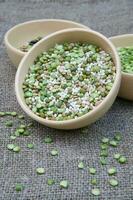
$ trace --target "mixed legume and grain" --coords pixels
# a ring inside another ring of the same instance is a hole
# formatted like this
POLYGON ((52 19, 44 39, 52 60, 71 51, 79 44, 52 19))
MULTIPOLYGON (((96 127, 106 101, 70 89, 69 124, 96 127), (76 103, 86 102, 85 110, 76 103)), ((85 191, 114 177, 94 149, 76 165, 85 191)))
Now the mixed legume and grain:
POLYGON ((111 89, 115 79, 116 69, 111 56, 98 46, 86 43, 71 43, 57 44, 46 52, 44 52, 35 59, 34 64, 30 67, 28 72, 23 83, 23 89, 24 93, 25 101, 29 108, 37 115, 43 118, 53 120, 63 120, 74 119, 83 115, 89 112, 103 100, 108 94, 111 89))

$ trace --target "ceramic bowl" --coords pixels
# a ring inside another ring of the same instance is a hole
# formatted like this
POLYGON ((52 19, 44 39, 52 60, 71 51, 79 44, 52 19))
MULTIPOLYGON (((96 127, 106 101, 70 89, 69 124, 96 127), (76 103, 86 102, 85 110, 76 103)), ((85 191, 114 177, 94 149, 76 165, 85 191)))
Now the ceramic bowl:
POLYGON ((54 19, 41 19, 43 20, 38 20, 30 21, 23 23, 17 25, 10 29, 5 35, 5 36, 4 40, 8 55, 12 62, 17 68, 22 58, 25 56, 27 52, 22 52, 24 51, 19 50, 19 48, 28 42, 34 39, 39 36, 45 37, 46 36, 52 33, 63 29, 72 28, 88 28, 88 27, 76 22, 66 20, 54 19))
MULTIPOLYGON (((133 74, 129 74, 129 73, 122 72, 122 77, 120 89, 118 95, 118 96, 129 100, 133 100, 133 74)), ((113 44, 114 44, 116 48, 121 47, 133 46, 133 34, 123 34, 125 35, 120 35, 109 38, 113 44)))
POLYGON ((36 44, 27 54, 22 60, 19 66, 16 74, 15 83, 15 88, 17 99, 20 105, 25 112, 32 118, 40 123, 53 128, 62 129, 75 129, 83 127, 94 122, 102 116, 110 108, 114 101, 117 95, 119 89, 121 77, 121 73, 119 57, 117 53, 116 49, 112 44, 106 37, 99 33, 91 30, 83 29, 76 28, 76 29, 72 28, 74 29, 68 29, 56 32, 46 37, 36 44), (111 54, 112 57, 116 67, 116 75, 114 83, 110 92, 109 93, 100 104, 91 111, 84 115, 76 119, 61 121, 48 120, 40 117, 33 113, 26 104, 24 98, 22 87, 23 82, 26 75, 30 66, 32 65, 36 57, 44 51, 46 51, 53 46, 58 43, 69 42, 85 42, 95 44, 99 46, 107 52, 111 54))

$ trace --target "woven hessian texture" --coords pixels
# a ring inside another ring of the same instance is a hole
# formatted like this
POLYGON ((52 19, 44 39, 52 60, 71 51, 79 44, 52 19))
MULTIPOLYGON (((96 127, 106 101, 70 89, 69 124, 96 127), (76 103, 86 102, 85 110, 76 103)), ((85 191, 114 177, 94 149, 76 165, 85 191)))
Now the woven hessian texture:
MULTIPOLYGON (((51 129, 34 122, 34 127, 31 129, 32 135, 28 137, 23 137, 17 138, 15 142, 21 146, 22 150, 20 153, 14 153, 6 149, 7 144, 12 142, 9 137, 18 125, 19 120, 15 120, 13 128, 5 128, 4 122, 10 117, 0 119, 0 200, 91 200, 95 199, 104 200, 129 200, 133 199, 133 158, 133 137, 133 103, 122 99, 117 99, 107 114, 98 121, 90 126, 84 129, 68 131, 62 131, 51 129), (100 141, 104 135, 112 139, 116 131, 120 131, 123 137, 118 148, 110 148, 108 163, 105 167, 101 167, 99 163, 99 149, 100 141), (98 186, 101 190, 101 196, 97 198, 91 195, 91 191, 92 187, 90 183, 92 176, 89 175, 87 166, 95 166, 97 170, 95 177, 98 179, 98 186), (109 185, 108 180, 107 169, 113 166, 117 166, 118 172, 116 176, 119 181, 119 186, 113 190, 109 185), (118 164, 112 157, 114 152, 119 152, 127 156, 128 160, 128 164, 122 165, 118 164), (59 182, 63 179, 67 179, 70 185, 68 189, 60 189, 59 182), (47 173, 39 177, 34 170, 38 167, 44 167, 47 173), (21 192, 15 192, 15 183, 22 183, 26 188, 21 192), (53 138, 54 143, 49 145, 43 143, 43 138, 48 135, 53 138), (51 148, 57 148, 59 151, 59 157, 51 157, 50 152, 51 148), (85 168, 81 171, 77 167, 79 160, 83 160, 85 164, 85 168), (46 182, 48 178, 53 178, 56 183, 52 186, 48 186, 46 182), (35 147, 32 151, 26 147, 28 143, 34 143, 35 147)), ((0 0, 0 111, 9 111, 14 110, 22 114, 22 111, 16 100, 14 89, 14 81, 16 70, 8 58, 3 41, 5 32, 14 25, 28 20, 44 18, 60 18, 77 21, 89 26, 95 30, 109 36, 127 33, 133 33, 133 0, 61 0, 43 0, 0 0)), ((26 122, 31 121, 27 116, 25 116, 26 122)))

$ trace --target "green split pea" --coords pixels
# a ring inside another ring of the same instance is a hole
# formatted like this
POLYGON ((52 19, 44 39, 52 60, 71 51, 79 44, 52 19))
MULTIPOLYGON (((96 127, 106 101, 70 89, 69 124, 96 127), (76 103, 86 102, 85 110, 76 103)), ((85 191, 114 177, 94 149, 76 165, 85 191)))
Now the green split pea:
POLYGON ((117 48, 120 58, 122 67, 122 71, 128 73, 133 74, 133 46, 128 46, 130 47, 121 47, 117 48))

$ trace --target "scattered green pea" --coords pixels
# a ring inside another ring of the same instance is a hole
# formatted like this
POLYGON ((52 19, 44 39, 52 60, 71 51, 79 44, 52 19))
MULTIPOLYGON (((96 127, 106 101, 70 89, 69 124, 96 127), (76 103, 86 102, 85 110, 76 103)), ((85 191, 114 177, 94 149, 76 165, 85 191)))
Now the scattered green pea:
POLYGON ((5 125, 7 126, 5 127, 12 127, 13 125, 13 121, 6 121, 5 125))
POLYGON ((107 162, 106 158, 102 157, 100 157, 100 162, 102 165, 106 165, 107 163, 107 162))
POLYGON ((118 143, 117 141, 113 140, 112 140, 108 143, 113 147, 117 147, 118 143))
POLYGON ((114 187, 118 185, 118 181, 115 179, 110 179, 109 182, 110 185, 114 187))
POLYGON ((15 140, 16 138, 16 136, 12 135, 10 137, 11 140, 15 140))
POLYGON ((53 149, 51 152, 52 157, 53 156, 57 156, 58 154, 58 150, 53 149))
POLYGON ((97 180, 96 179, 92 179, 91 182, 92 185, 97 185, 97 180))
POLYGON ((28 145, 27 143, 27 147, 30 149, 33 149, 34 148, 34 144, 30 143, 28 145))
POLYGON ((94 168, 89 168, 89 170, 90 174, 94 174, 92 175, 96 174, 96 169, 94 168))
POLYGON ((78 168, 81 169, 85 168, 84 167, 84 163, 83 162, 79 162, 78 164, 78 168))
POLYGON ((49 144, 53 142, 53 139, 50 137, 45 137, 44 140, 44 142, 49 144))
POLYGON ((22 115, 18 115, 18 119, 24 119, 24 116, 22 115))
POLYGON ((20 152, 21 148, 18 146, 14 144, 8 144, 7 147, 8 149, 13 151, 17 153, 20 152))
POLYGON ((117 173, 117 171, 115 167, 111 167, 113 168, 108 169, 108 173, 109 175, 113 175, 117 173))
POLYGON ((102 143, 103 143, 107 144, 109 141, 109 139, 105 137, 102 139, 102 143))
POLYGON ((52 185, 56 182, 52 179, 48 179, 47 182, 48 185, 52 185))
POLYGON ((28 131, 30 130, 25 130, 23 134, 23 136, 28 136, 32 134, 28 131))
MULTIPOLYGON (((121 139, 121 135, 118 133, 114 136, 114 140, 109 141, 109 139, 104 137, 100 146, 101 150, 102 150, 100 153, 100 162, 102 165, 106 165, 107 164, 107 160, 104 158, 109 155, 107 150, 109 146, 107 145, 109 144, 112 146, 116 147, 118 145, 118 141, 122 140, 121 139)), ((15 131, 15 135, 11 135, 10 138, 10 139, 15 140, 16 138, 17 135, 18 137, 21 133, 22 134, 24 135, 27 130, 29 136, 29 132, 27 129, 28 126, 21 124, 17 130, 15 131)), ((113 156, 119 163, 123 164, 127 162, 127 158, 118 153, 117 153, 113 156)), ((14 144, 8 144, 6 148, 15 152, 19 152, 21 149, 20 147, 14 144)), ((10 115, 13 116, 17 116, 17 113, 15 112, 0 112, 0 116, 10 115)), ((116 168, 114 167, 108 169, 108 174, 111 175, 115 175, 117 172, 116 168)), ((60 182, 60 186, 63 188, 67 188, 69 184, 67 180, 64 180, 60 182)), ((110 185, 114 187, 118 185, 118 181, 115 179, 110 179, 109 182, 110 185)), ((100 195, 100 190, 96 188, 95 188, 91 190, 91 193, 96 196, 100 195)), ((44 174, 45 172, 44 168, 37 168, 36 170, 37 174, 44 174)), ((51 143, 53 142, 52 138, 49 137, 49 136, 44 138, 44 142, 47 143, 51 143)), ((16 191, 20 191, 24 188, 22 184, 16 184, 16 191)), ((58 155, 58 150, 54 149, 51 151, 51 155, 55 156, 58 155)), ((93 168, 89 168, 90 175, 91 174, 96 174, 96 169, 92 167, 93 168)), ((48 185, 52 185, 56 182, 52 179, 48 179, 47 182, 48 185)), ((85 168, 84 167, 84 163, 83 162, 79 162, 78 164, 78 168, 81 169, 85 168)), ((91 184, 93 185, 97 185, 97 181, 95 178, 91 180, 91 184)), ((13 122, 11 121, 7 121, 5 124, 10 127, 11 126, 13 125, 13 122)), ((30 149, 34 148, 34 144, 30 143, 26 146, 30 149)), ((29 126, 30 128, 30 125, 29 126)))
POLYGON ((114 137, 115 140, 120 141, 121 139, 121 134, 119 133, 117 133, 114 137))
POLYGON ((100 156, 107 157, 108 155, 108 151, 107 150, 103 150, 100 152, 100 156))
POLYGON ((11 112, 11 116, 15 116, 13 117, 17 116, 17 112, 11 112))
POLYGON ((20 136, 20 132, 17 130, 19 129, 17 129, 14 134, 17 138, 18 137, 20 136))
POLYGON ((62 180, 60 183, 61 188, 68 188, 69 184, 67 180, 62 180))
POLYGON ((107 150, 109 146, 107 145, 109 144, 101 144, 100 147, 102 150, 107 150))
POLYGON ((9 150, 13 150, 15 146, 14 144, 8 144, 7 147, 9 150))
POLYGON ((43 168, 37 168, 36 170, 37 174, 41 175, 45 173, 45 169, 43 168))
POLYGON ((5 115, 11 115, 11 113, 12 112, 9 111, 5 112, 5 115))
POLYGON ((21 128, 17 130, 20 134, 22 134, 26 131, 22 128, 21 128))
POLYGON ((95 196, 99 196, 101 193, 99 189, 97 188, 93 189, 92 188, 91 193, 95 196))
POLYGON ((114 157, 116 160, 120 160, 119 159, 121 155, 122 154, 117 153, 115 155, 114 153, 114 157))
POLYGON ((120 164, 123 164, 127 162, 127 160, 125 156, 120 156, 120 158, 118 160, 120 164))
POLYGON ((15 146, 13 149, 13 151, 17 153, 21 151, 21 148, 19 146, 15 146))
POLYGON ((0 112, 0 117, 2 117, 6 115, 5 112, 0 112))
POLYGON ((22 184, 18 183, 17 183, 15 187, 17 192, 19 192, 23 190, 24 188, 24 186, 22 184))
POLYGON ((21 129, 25 129, 26 127, 26 125, 22 124, 18 127, 21 129))

